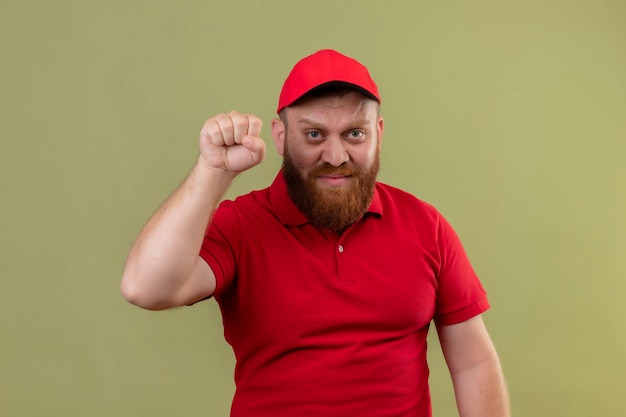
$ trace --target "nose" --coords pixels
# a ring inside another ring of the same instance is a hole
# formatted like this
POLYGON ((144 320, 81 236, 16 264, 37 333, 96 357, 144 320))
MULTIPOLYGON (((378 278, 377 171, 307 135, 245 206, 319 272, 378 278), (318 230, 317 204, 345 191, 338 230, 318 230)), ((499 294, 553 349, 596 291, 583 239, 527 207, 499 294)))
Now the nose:
POLYGON ((341 137, 333 137, 335 136, 327 138, 325 142, 321 157, 322 161, 331 165, 337 167, 341 165, 349 160, 349 155, 345 147, 345 144, 341 137))

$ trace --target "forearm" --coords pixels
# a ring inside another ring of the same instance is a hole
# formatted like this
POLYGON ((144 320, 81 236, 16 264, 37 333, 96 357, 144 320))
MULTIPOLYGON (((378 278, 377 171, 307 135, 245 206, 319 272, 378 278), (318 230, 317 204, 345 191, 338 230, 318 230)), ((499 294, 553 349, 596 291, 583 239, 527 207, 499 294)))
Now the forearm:
POLYGON ((496 357, 495 359, 482 362, 468 369, 452 374, 452 378, 455 390, 456 399, 460 417, 510 417, 510 412, 508 394, 506 385, 499 361, 496 357))
POLYGON ((158 308, 162 305, 168 306, 168 300, 181 289, 189 278, 196 263, 206 227, 209 222, 211 213, 230 184, 234 176, 221 173, 217 170, 211 170, 198 163, 183 183, 159 208, 145 225, 132 248, 128 258, 122 279, 121 287, 122 293, 128 301, 146 308, 158 308))

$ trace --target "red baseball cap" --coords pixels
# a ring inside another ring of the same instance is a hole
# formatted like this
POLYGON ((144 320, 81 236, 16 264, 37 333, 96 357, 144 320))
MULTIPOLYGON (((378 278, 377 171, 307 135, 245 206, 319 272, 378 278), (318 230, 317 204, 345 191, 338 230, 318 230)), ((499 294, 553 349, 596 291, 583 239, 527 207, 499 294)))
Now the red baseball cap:
POLYGON ((381 101, 376 84, 371 77, 366 67, 356 60, 331 49, 325 49, 308 56, 296 63, 284 83, 280 94, 277 111, 278 114, 286 107, 291 105, 304 95, 315 88, 330 84, 346 85, 381 103, 381 101))

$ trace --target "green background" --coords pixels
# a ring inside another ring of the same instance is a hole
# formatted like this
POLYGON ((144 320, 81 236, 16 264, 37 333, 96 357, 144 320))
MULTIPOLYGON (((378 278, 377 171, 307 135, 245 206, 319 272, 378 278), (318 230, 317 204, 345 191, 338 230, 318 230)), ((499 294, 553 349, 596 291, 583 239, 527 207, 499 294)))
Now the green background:
MULTIPOLYGON (((437 206, 456 228, 490 295, 493 309, 484 316, 503 361, 515 416, 624 416, 626 249, 626 3, 622 1, 277 1, 0 1, 0 188, 0 416, 227 416, 232 390, 232 353, 223 340, 220 317, 214 301, 166 312, 146 312, 124 303, 117 288, 126 255, 142 224, 189 170, 196 158, 198 132, 205 118, 233 109, 257 114, 266 122, 262 133, 268 144, 268 161, 237 179, 228 197, 268 185, 280 164, 271 141, 269 127, 282 81, 297 58, 331 46, 366 63, 381 88, 386 129, 383 145, 381 180, 406 189, 437 206)), ((455 408, 448 376, 434 337, 431 341, 432 378, 435 416, 454 416, 455 408)))

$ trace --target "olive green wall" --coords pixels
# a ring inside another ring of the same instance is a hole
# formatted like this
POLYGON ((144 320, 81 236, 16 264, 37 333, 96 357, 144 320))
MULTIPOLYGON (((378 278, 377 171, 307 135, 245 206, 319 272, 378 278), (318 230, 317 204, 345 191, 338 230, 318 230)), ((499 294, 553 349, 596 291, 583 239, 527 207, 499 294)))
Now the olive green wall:
MULTIPOLYGON (((505 368, 515 416, 624 416, 626 281, 626 2, 614 1, 319 1, 35 1, 1 0, 0 5, 0 188, 0 416, 226 416, 232 391, 232 355, 221 334, 221 322, 214 301, 166 312, 146 312, 124 303, 117 290, 126 253, 144 221, 193 166, 199 129, 206 117, 233 109, 258 114, 266 123, 263 131, 270 153, 266 163, 236 180, 229 197, 269 184, 279 165, 268 130, 282 81, 297 58, 330 46, 367 63, 381 89, 386 124, 381 179, 406 189, 437 206, 456 227, 490 295, 493 307, 485 316, 505 368)), ((455 415, 450 384, 433 336, 431 343, 435 417, 455 415)))

